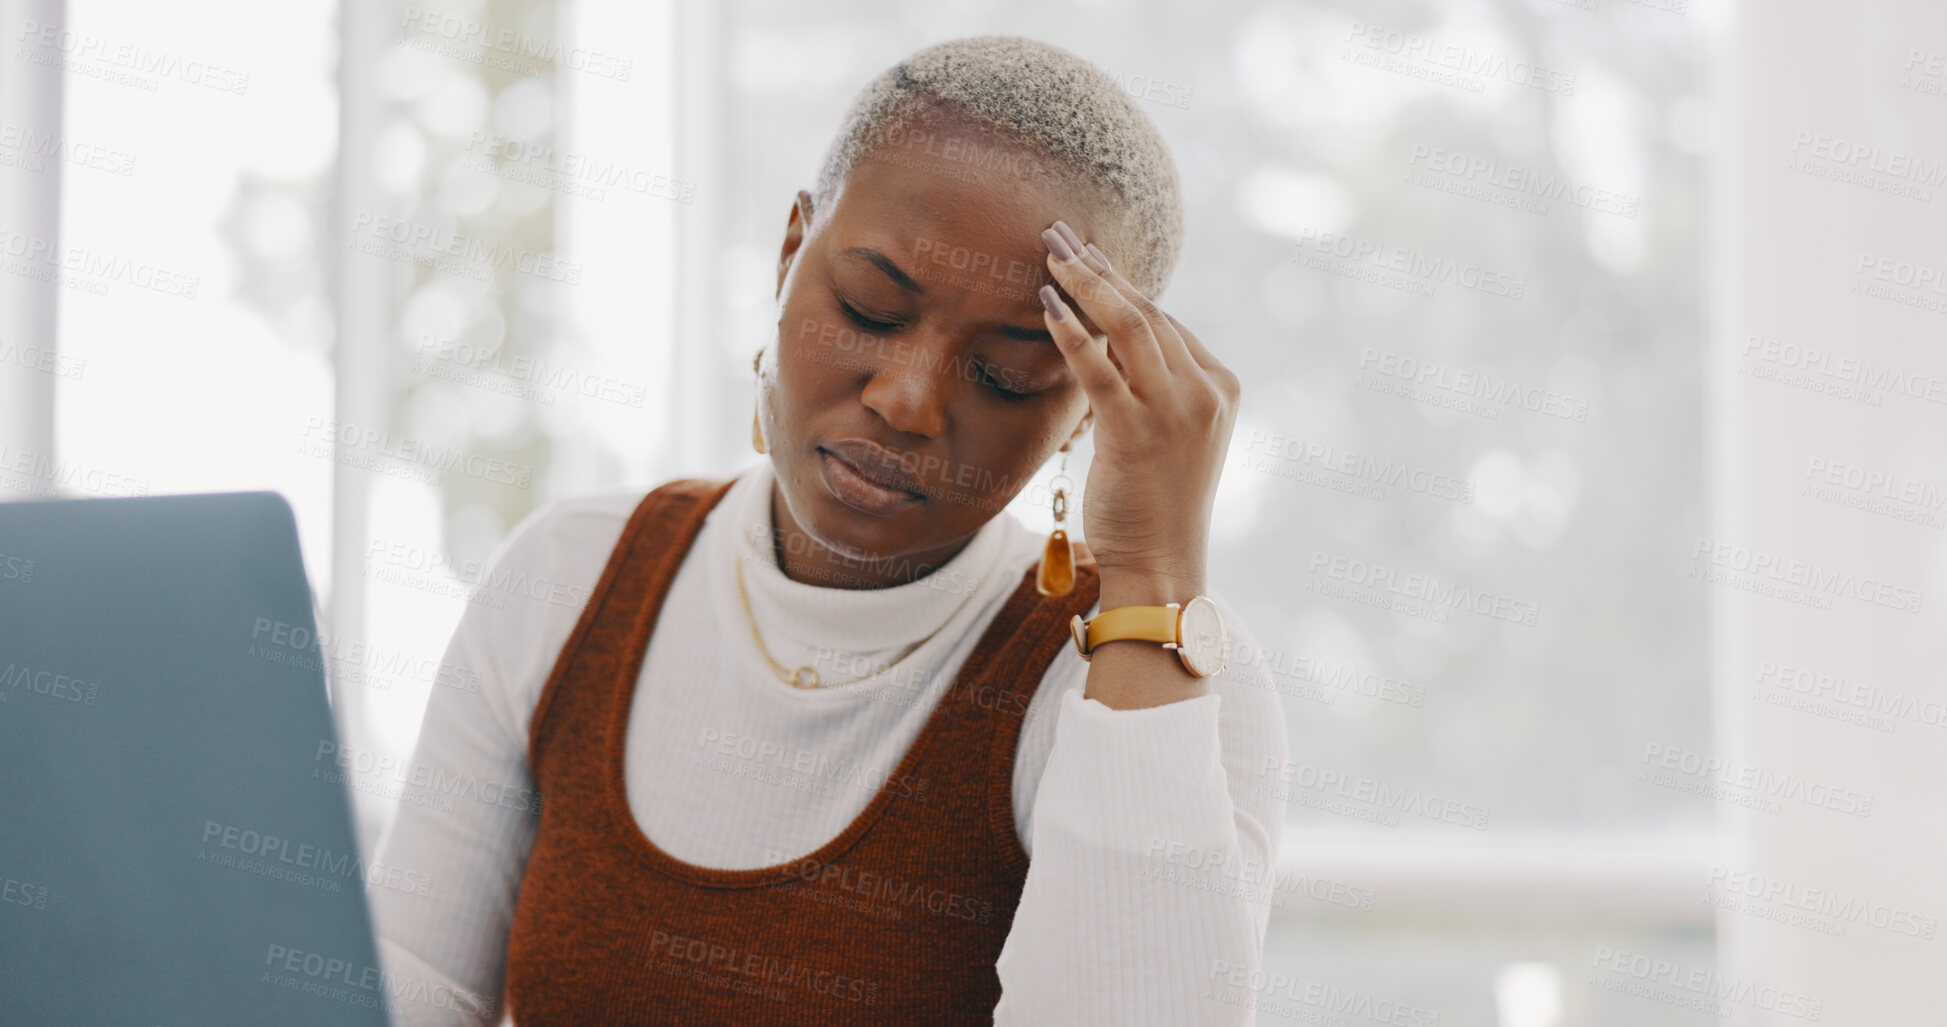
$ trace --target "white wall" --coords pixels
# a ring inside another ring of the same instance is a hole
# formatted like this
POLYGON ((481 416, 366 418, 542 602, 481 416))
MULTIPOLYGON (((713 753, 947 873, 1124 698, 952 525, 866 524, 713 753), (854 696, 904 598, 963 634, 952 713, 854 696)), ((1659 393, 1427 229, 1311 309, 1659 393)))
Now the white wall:
POLYGON ((1694 568, 1728 572, 1735 583, 1704 583, 1714 616, 1717 757, 1729 768, 1709 777, 1726 791, 1722 888, 1753 906, 1719 911, 1719 983, 1732 991, 1730 1023, 1777 1023, 1808 1019, 1768 1011, 1770 985, 1805 996, 1823 1024, 1894 1024, 1938 1019, 1937 985, 1947 940, 1909 937, 1947 913, 1942 853, 1947 846, 1947 725, 1941 722, 1947 647, 1947 532, 1885 511, 1939 519, 1947 472, 1947 282, 1947 57, 1947 6, 1932 0, 1863 4, 1769 0, 1742 3, 1715 81, 1717 141, 1708 208, 1712 545, 1725 542, 1774 567, 1740 574, 1738 549, 1687 561, 1694 568), (1922 489, 1919 504, 1837 484, 1825 484, 1841 502, 1805 493, 1823 471, 1843 464, 1889 476, 1882 490, 1922 489), (1758 678, 1768 664, 1832 676, 1819 711, 1776 705, 1762 697, 1813 699, 1819 679, 1758 678), (1862 293, 1878 270, 1927 283, 1909 290, 1926 308, 1862 293), (1819 606, 1750 590, 1752 586, 1792 587, 1794 574, 1834 578, 1837 590, 1810 583, 1819 606), (1871 581, 1919 592, 1917 613, 1862 599, 1871 581), (1774 775, 1786 790, 1775 813, 1738 804, 1766 794, 1738 775, 1774 775), (1861 174, 1906 182, 1912 196, 1840 178, 1861 174), (1886 368, 1920 397, 1872 382, 1886 368), (1814 805, 1860 806, 1871 796, 1865 816, 1814 805), (1806 377, 1790 384, 1765 375, 1789 371, 1806 377), (1829 353, 1820 365, 1791 345, 1829 353), (1881 718, 1876 727, 1846 721, 1862 715, 1881 718))

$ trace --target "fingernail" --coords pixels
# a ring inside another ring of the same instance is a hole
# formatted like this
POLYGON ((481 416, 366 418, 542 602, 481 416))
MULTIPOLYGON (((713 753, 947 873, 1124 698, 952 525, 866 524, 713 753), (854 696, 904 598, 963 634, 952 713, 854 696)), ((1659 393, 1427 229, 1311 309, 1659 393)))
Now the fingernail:
POLYGON ((1105 269, 1113 269, 1112 265, 1104 253, 1094 243, 1087 243, 1086 248, 1095 258, 1101 262, 1105 269))
POLYGON ((1065 238, 1054 229, 1045 229, 1042 235, 1043 241, 1058 260, 1065 262, 1075 260, 1075 253, 1065 238))
POLYGON ((1043 285, 1038 292, 1044 307, 1055 321, 1064 321, 1063 305, 1053 287, 1049 285, 1043 285))

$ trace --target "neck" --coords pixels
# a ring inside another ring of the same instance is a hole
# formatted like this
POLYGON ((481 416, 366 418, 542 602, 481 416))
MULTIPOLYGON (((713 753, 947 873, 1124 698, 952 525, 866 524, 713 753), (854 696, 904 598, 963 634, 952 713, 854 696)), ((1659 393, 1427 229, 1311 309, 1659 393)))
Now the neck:
POLYGON ((937 546, 891 556, 859 558, 823 544, 802 528, 792 516, 777 483, 773 481, 771 498, 774 556, 781 571, 792 581, 824 587, 848 589, 880 589, 906 584, 923 577, 949 561, 970 543, 972 535, 937 546))

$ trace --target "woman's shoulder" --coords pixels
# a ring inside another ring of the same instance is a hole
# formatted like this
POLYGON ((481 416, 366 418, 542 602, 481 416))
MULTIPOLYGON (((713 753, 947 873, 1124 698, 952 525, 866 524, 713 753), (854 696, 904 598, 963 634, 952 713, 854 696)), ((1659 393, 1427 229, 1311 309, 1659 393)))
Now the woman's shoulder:
POLYGON ((484 678, 494 706, 509 727, 509 738, 525 739, 528 718, 557 655, 579 619, 629 519, 646 494, 644 489, 605 491, 546 500, 521 520, 494 551, 480 580, 477 601, 471 603, 457 630, 455 653, 484 678))
POLYGON ((591 564, 596 577, 642 494, 627 492, 605 493, 549 499, 523 517, 500 543, 489 560, 490 575, 501 578, 517 575, 585 576, 591 564))

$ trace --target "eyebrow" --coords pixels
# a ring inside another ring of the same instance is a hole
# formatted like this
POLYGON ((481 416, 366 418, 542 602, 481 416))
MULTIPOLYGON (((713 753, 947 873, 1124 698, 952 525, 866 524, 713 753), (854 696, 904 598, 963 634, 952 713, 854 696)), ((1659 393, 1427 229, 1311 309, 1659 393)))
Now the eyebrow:
MULTIPOLYGON (((918 294, 924 294, 924 287, 905 273, 885 254, 869 247, 854 247, 841 251, 840 255, 867 262, 878 268, 896 284, 907 291, 918 294)), ((998 334, 1008 338, 1023 341, 1054 343, 1053 335, 1044 329, 1003 324, 996 327, 998 334)))
POLYGON ((854 247, 843 251, 840 255, 863 260, 877 267, 895 283, 907 291, 915 293, 924 293, 923 287, 899 268, 892 260, 879 251, 866 247, 854 247))

